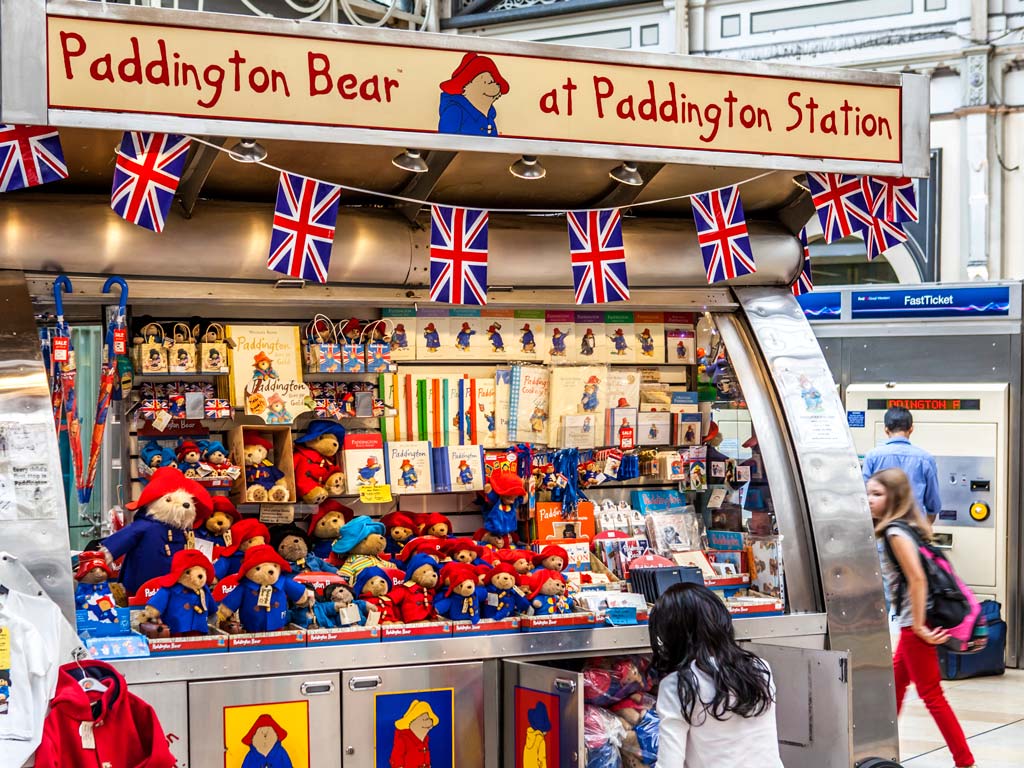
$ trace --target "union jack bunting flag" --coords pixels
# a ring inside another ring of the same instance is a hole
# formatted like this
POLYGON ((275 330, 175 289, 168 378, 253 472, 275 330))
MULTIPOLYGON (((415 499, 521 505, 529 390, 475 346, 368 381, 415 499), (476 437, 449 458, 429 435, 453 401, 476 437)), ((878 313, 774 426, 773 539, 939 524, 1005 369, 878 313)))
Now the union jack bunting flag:
POLYGON ((168 402, 153 398, 151 399, 142 399, 139 411, 140 416, 143 420, 150 421, 154 420, 161 411, 167 410, 168 402))
POLYGON ((708 283, 712 284, 755 272, 756 268, 751 249, 743 207, 738 188, 734 186, 692 195, 691 201, 699 244, 705 267, 708 283))
POLYGON ((228 399, 212 398, 206 398, 204 402, 204 417, 207 419, 213 419, 230 418, 232 414, 232 410, 228 399))
POLYGON ((887 250, 906 241, 908 237, 899 223, 887 221, 883 219, 872 217, 869 225, 864 233, 868 261, 872 261, 887 250))
POLYGON ((430 278, 431 282, 430 301, 461 305, 485 305, 487 300, 488 211, 445 206, 431 206, 430 278))
POLYGON ((180 135, 156 133, 125 132, 119 148, 114 171, 111 208, 125 220, 158 233, 162 231, 185 165, 190 139, 180 135))
POLYGON ((800 231, 800 240, 802 247, 802 269, 798 278, 792 287, 793 296, 798 296, 812 292, 814 288, 812 276, 810 255, 805 228, 800 231))
POLYGON ((874 217, 893 222, 919 221, 919 216, 913 179, 906 177, 869 177, 872 190, 871 210, 874 217))
POLYGON ((618 209, 567 211, 568 229, 576 305, 600 304, 630 299, 621 225, 621 214, 618 209))
POLYGON ((335 185, 282 171, 279 182, 268 263, 268 269, 293 277, 326 284, 336 225, 341 189, 335 185))
POLYGON ((57 130, 50 127, 13 125, 0 123, 0 193, 39 185, 67 178, 68 172, 57 130))
POLYGON ((807 179, 813 202, 827 243, 849 236, 854 232, 864 230, 870 217, 870 208, 861 177, 828 173, 807 173, 807 179))

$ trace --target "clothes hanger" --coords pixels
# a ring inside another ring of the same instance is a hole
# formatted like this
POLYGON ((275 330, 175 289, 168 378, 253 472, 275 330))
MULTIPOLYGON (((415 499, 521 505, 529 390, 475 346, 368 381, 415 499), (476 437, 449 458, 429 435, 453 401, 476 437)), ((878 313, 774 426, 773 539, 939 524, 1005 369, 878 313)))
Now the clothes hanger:
POLYGON ((73 655, 74 662, 80 671, 82 676, 78 681, 79 686, 84 690, 88 691, 107 692, 108 686, 100 680, 81 664, 81 658, 85 651, 77 650, 73 655))

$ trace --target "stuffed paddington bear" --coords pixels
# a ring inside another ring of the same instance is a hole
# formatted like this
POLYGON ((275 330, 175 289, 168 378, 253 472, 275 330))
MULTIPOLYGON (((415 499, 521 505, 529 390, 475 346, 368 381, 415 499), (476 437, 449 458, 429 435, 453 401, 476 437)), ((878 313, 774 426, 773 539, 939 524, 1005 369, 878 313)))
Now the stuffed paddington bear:
POLYGON ((567 552, 563 547, 556 545, 546 545, 540 553, 533 555, 534 572, 538 572, 545 569, 556 572, 560 572, 564 570, 569 563, 569 558, 567 552))
POLYGON ((387 541, 386 552, 393 557, 399 555, 405 544, 415 536, 417 528, 416 522, 411 514, 400 511, 395 511, 383 516, 380 522, 385 526, 387 534, 387 541))
POLYGON ((406 623, 429 621, 435 617, 433 606, 434 592, 439 580, 438 562, 428 554, 415 554, 409 559, 405 569, 405 581, 392 589, 391 595, 402 621, 406 623))
POLYGON ((290 603, 301 607, 314 602, 314 596, 312 591, 290 578, 291 567, 270 545, 256 545, 247 550, 238 573, 232 579, 237 581, 233 589, 223 597, 217 616, 221 622, 229 622, 236 614, 246 632, 264 632, 282 630, 290 621, 290 603))
POLYGON ((367 516, 357 516, 343 526, 332 548, 332 562, 340 563, 339 574, 350 583, 355 583, 356 578, 364 568, 374 567, 385 569, 392 568, 391 563, 381 557, 386 547, 385 532, 383 524, 367 516))
POLYGON ((210 617, 216 614, 217 607, 208 585, 214 578, 213 566, 203 553, 197 550, 182 550, 174 556, 170 573, 154 583, 160 587, 148 601, 142 613, 143 622, 154 622, 158 620, 167 626, 171 636, 202 635, 208 633, 208 622, 210 617))
POLYGON ((533 569, 533 559, 534 553, 526 550, 512 549, 503 549, 497 551, 496 555, 499 561, 505 563, 512 565, 519 577, 530 573, 533 569))
POLYGON ((452 561, 466 564, 470 564, 478 566, 486 566, 491 564, 481 558, 484 548, 468 537, 448 540, 445 545, 443 551, 452 561))
POLYGON ((436 562, 440 562, 444 556, 444 550, 447 540, 434 536, 420 536, 410 540, 403 548, 397 559, 400 563, 404 564, 408 563, 413 556, 417 554, 426 554, 432 557, 436 562))
POLYGON ((527 493, 523 480, 515 472, 497 469, 492 472, 484 489, 485 495, 484 528, 497 535, 512 534, 518 527, 516 508, 520 498, 526 497, 527 493))
POLYGON ((390 595, 392 581, 384 570, 375 566, 369 566, 363 568, 355 579, 354 588, 358 601, 364 604, 367 614, 376 612, 379 616, 378 624, 401 624, 402 621, 396 606, 390 595))
POLYGON ((333 544, 337 539, 341 529, 353 516, 353 510, 334 499, 328 499, 320 504, 317 511, 312 517, 308 526, 307 533, 312 542, 312 551, 318 558, 327 559, 331 554, 333 544))
POLYGON ((125 505, 127 509, 136 512, 134 520, 126 527, 102 540, 103 551, 113 559, 124 557, 120 577, 126 591, 131 595, 146 581, 169 573, 173 556, 182 549, 191 548, 194 542, 193 526, 197 516, 209 515, 212 511, 212 500, 206 490, 195 481, 187 478, 177 469, 161 468, 156 470, 138 499, 125 505))
POLYGON ((518 536, 514 533, 502 535, 496 534, 489 531, 485 528, 480 528, 473 534, 477 542, 493 551, 511 548, 514 544, 518 542, 518 536))
POLYGON ((364 610, 357 605, 354 592, 351 587, 345 584, 328 584, 323 591, 323 596, 305 606, 293 608, 291 612, 291 622, 305 629, 330 629, 365 624, 366 616, 364 610))
POLYGON ((482 617, 486 619, 502 620, 510 616, 527 612, 530 604, 521 590, 517 585, 517 575, 513 566, 507 563, 499 563, 485 574, 485 584, 486 596, 481 607, 482 617))
POLYGON ((215 546, 223 547, 232 545, 232 527, 241 520, 241 516, 234 504, 226 496, 213 496, 211 514, 207 516, 199 515, 194 522, 196 534, 199 538, 213 542, 215 546))
POLYGON ((79 556, 75 578, 76 582, 75 599, 77 609, 87 611, 95 621, 116 623, 118 619, 115 600, 109 581, 115 574, 101 551, 84 551, 79 556))
POLYGON ((486 599, 486 592, 478 583, 478 572, 472 565, 457 563, 447 567, 449 582, 444 595, 435 601, 435 609, 438 614, 454 621, 469 621, 475 624, 481 619, 480 608, 481 599, 486 599))
POLYGON ((273 502, 278 503, 287 502, 291 495, 283 472, 274 465, 268 458, 273 450, 273 443, 252 431, 245 431, 243 452, 245 469, 246 493, 246 500, 250 502, 273 502))
POLYGON ((232 527, 232 544, 215 550, 216 561, 214 567, 217 580, 222 580, 231 575, 239 572, 245 555, 248 550, 256 546, 270 544, 270 533, 266 526, 254 518, 245 518, 232 527))
POLYGON ((451 521, 444 515, 436 512, 432 512, 421 515, 419 519, 419 535, 424 536, 435 536, 439 538, 444 538, 448 537, 453 528, 451 521))
POLYGON ((234 477, 240 472, 239 468, 232 464, 229 458, 229 452, 221 442, 212 440, 199 440, 198 444, 202 451, 202 461, 205 469, 212 473, 212 477, 234 477))
POLYGON ((566 584, 564 576, 558 571, 545 569, 536 572, 530 577, 533 587, 529 599, 536 615, 551 615, 572 613, 574 609, 574 602, 572 597, 566 594, 566 584))
POLYGON ((275 549, 290 565, 294 573, 313 572, 323 572, 336 573, 337 569, 308 550, 308 541, 305 531, 295 525, 281 525, 274 527, 271 533, 271 544, 275 549))
POLYGON ((335 459, 344 440, 345 430, 339 423, 324 419, 318 419, 309 423, 305 436, 294 440, 295 447, 293 456, 296 490, 302 500, 310 504, 319 504, 329 498, 343 495, 345 491, 345 476, 335 459))

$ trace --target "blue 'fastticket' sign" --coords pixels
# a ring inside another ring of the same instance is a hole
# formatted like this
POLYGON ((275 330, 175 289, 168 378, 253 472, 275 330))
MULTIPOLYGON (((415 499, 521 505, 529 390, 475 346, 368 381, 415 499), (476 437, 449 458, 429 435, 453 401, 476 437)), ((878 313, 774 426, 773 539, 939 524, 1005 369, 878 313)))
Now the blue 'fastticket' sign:
POLYGON ((915 317, 960 317, 1005 316, 1009 314, 1009 288, 1005 286, 987 286, 974 288, 939 288, 861 292, 854 292, 851 297, 852 319, 902 318, 915 317))
POLYGON ((841 292, 812 292, 798 296, 797 299, 808 321, 825 320, 839 320, 841 315, 841 292))

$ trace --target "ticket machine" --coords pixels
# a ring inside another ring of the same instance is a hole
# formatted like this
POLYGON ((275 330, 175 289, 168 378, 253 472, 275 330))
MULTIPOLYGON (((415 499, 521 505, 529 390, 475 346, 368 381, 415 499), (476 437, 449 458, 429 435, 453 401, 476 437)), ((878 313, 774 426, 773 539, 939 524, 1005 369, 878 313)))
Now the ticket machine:
POLYGON ((1000 383, 972 384, 878 384, 860 383, 847 386, 846 399, 849 423, 860 457, 886 440, 883 421, 886 409, 892 406, 906 407, 914 417, 913 443, 931 453, 936 458, 942 507, 934 526, 937 546, 946 550, 956 570, 981 599, 994 599, 1006 605, 1007 574, 1008 446, 1008 385, 1000 383))

